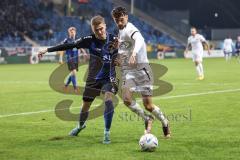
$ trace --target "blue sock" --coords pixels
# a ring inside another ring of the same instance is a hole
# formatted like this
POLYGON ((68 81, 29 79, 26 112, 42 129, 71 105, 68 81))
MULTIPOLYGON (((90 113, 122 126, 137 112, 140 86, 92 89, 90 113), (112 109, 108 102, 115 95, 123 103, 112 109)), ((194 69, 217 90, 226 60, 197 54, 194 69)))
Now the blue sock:
POLYGON ((71 78, 74 89, 78 88, 76 86, 76 76, 74 75, 70 76, 73 78, 71 78))
POLYGON ((71 83, 72 79, 71 76, 72 78, 71 74, 68 78, 67 83, 64 85, 67 86, 71 83))
POLYGON ((105 130, 108 131, 110 130, 113 116, 114 112, 114 108, 113 103, 112 101, 105 101, 105 109, 104 114, 105 126, 105 130))

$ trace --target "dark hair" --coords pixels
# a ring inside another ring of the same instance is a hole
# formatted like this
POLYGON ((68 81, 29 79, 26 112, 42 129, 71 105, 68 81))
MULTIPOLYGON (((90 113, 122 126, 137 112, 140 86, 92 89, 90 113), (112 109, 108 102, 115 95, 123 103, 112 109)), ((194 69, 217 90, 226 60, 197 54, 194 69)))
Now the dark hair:
POLYGON ((193 26, 190 28, 193 29, 197 30, 197 28, 193 26))
POLYGON ((126 9, 126 8, 119 6, 121 7, 117 7, 113 9, 111 13, 114 18, 118 18, 122 16, 128 15, 128 13, 126 9))

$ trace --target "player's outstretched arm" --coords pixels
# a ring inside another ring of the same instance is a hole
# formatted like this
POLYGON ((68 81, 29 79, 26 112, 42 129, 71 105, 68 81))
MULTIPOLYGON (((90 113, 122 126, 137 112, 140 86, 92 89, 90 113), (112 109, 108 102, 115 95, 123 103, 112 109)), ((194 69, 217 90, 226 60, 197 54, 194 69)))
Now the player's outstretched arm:
POLYGON ((43 55, 44 54, 48 52, 63 51, 70 49, 76 48, 80 49, 78 48, 89 48, 89 45, 91 41, 92 37, 93 36, 86 36, 88 37, 84 37, 77 40, 73 43, 66 43, 62 44, 52 47, 48 48, 45 50, 39 52, 38 56, 40 59, 43 55))
POLYGON ((52 47, 46 49, 41 51, 38 53, 38 57, 41 58, 44 54, 48 52, 63 51, 68 49, 72 49, 76 47, 78 45, 75 43, 65 43, 67 44, 62 44, 52 47))
POLYGON ((209 55, 211 54, 210 49, 210 47, 207 41, 204 41, 203 44, 205 45, 209 55))
POLYGON ((77 48, 77 44, 75 43, 64 43, 66 44, 62 44, 52 47, 48 48, 47 51, 48 52, 63 51, 70 49, 77 48))

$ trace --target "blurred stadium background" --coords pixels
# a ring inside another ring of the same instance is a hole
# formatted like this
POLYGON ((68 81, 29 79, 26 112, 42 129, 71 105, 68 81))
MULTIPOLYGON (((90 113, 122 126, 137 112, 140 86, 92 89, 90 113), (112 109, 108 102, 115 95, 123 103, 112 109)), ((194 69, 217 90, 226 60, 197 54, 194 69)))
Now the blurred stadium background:
MULTIPOLYGON (((234 41, 240 33, 240 11, 239 13, 240 2, 236 0, 210 0, 181 0, 180 4, 178 0, 121 0, 29 0, 1 0, 0 7, 0 63, 39 63, 36 54, 40 46, 45 47, 59 44, 67 35, 67 28, 74 25, 77 29, 77 35, 78 37, 87 35, 91 33, 90 24, 90 18, 94 15, 98 14, 103 15, 106 19, 109 32, 117 33, 116 29, 110 14, 112 7, 120 5, 125 6, 132 13, 130 17, 131 22, 136 25, 144 36, 148 46, 149 58, 170 58, 183 57, 183 52, 189 32, 190 27, 194 26, 198 28, 200 33, 204 35, 210 43, 211 47, 214 51, 211 57, 223 57, 222 48, 223 40, 230 35, 234 41)), ((44 61, 58 61, 58 54, 53 52, 41 60, 44 61)))

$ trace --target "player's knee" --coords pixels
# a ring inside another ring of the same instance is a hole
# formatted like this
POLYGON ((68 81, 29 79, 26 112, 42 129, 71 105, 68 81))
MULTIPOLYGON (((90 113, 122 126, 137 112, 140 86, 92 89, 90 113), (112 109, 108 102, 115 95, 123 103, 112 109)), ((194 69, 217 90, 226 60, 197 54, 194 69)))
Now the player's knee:
POLYGON ((197 67, 201 62, 200 61, 196 61, 195 64, 197 67))
POLYGON ((130 106, 132 103, 132 98, 130 96, 124 95, 123 94, 123 99, 124 103, 126 106, 130 106))
POLYGON ((154 109, 152 104, 148 102, 144 102, 143 104, 144 104, 145 109, 149 111, 150 112, 154 111, 152 110, 154 109))
POLYGON ((72 70, 71 74, 75 76, 76 76, 76 69, 72 70))
POLYGON ((132 102, 130 99, 126 98, 124 99, 124 103, 126 106, 130 106, 132 102))
POLYGON ((104 97, 105 101, 112 101, 112 95, 114 95, 110 92, 106 92, 104 97))

